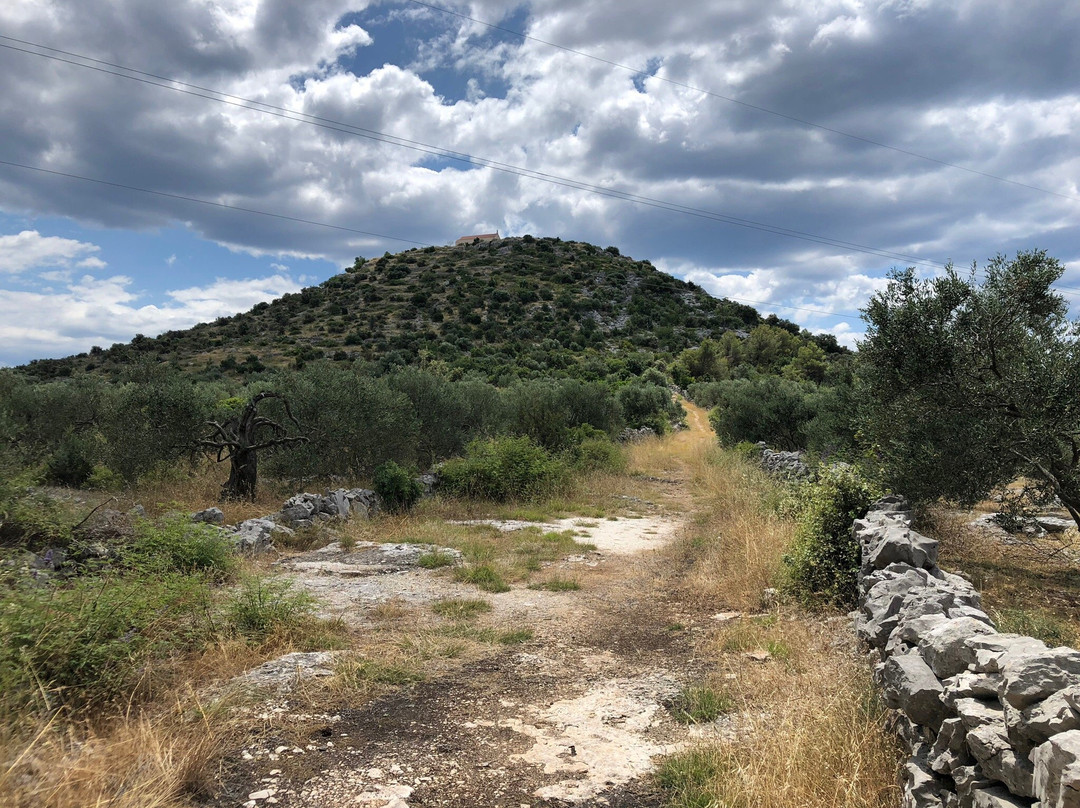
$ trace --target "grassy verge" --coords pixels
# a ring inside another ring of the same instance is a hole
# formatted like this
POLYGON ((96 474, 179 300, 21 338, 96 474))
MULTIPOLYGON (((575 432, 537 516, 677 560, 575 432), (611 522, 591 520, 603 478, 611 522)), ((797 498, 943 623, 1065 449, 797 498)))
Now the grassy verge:
POLYGON ((773 484, 744 459, 710 445, 686 440, 682 444, 647 442, 631 452, 631 461, 657 475, 681 473, 690 478, 696 512, 691 527, 673 546, 676 573, 671 583, 684 602, 698 605, 699 613, 738 611, 742 616, 707 626, 697 649, 710 662, 701 682, 687 689, 671 707, 674 716, 693 722, 723 721, 733 739, 704 741, 665 760, 655 775, 672 808, 777 808, 795 805, 808 808, 887 808, 899 799, 895 781, 900 752, 884 725, 884 715, 864 662, 854 650, 843 651, 843 640, 851 638, 843 621, 827 621, 828 614, 806 612, 793 603, 775 602, 772 591, 781 581, 783 556, 794 540, 796 523, 764 506, 773 484))

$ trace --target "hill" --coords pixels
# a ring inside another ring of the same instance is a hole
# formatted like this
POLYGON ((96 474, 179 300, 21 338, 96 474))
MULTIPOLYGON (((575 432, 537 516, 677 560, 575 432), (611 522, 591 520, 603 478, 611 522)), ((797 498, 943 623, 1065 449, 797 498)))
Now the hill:
MULTIPOLYGON (((797 335, 799 326, 773 317, 764 321, 753 307, 712 297, 699 287, 659 272, 648 262, 621 256, 617 248, 527 236, 471 245, 421 248, 369 260, 357 259, 352 267, 320 284, 229 317, 152 337, 136 336, 133 342, 61 359, 35 360, 21 369, 40 380, 89 373, 118 376, 142 358, 170 365, 198 378, 245 377, 268 368, 300 367, 316 358, 351 364, 359 359, 378 364, 384 372, 395 367, 437 362, 453 376, 472 371, 495 383, 549 376, 600 378, 623 371, 638 374, 657 359, 669 361, 680 352, 730 330, 745 330, 767 321, 797 335)), ((828 351, 837 351, 835 340, 801 333, 828 351)))

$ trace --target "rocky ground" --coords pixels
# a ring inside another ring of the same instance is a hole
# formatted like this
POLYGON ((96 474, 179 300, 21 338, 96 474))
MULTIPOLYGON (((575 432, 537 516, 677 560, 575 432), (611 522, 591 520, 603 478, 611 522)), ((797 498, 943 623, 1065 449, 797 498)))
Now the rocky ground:
MULTIPOLYGON (((298 680, 334 672, 334 654, 294 656, 245 680, 262 694, 253 708, 262 727, 223 761, 215 796, 207 803, 216 806, 363 806, 367 808, 404 808, 408 806, 655 806, 661 802, 648 775, 659 757, 707 733, 730 733, 725 721, 691 728, 674 720, 667 706, 704 668, 695 657, 695 645, 712 618, 695 605, 680 602, 662 585, 673 558, 661 551, 684 525, 685 490, 677 477, 654 482, 660 507, 643 504, 637 518, 591 519, 576 517, 545 525, 545 529, 570 530, 597 549, 569 555, 552 564, 552 572, 573 576, 582 589, 564 592, 536 591, 517 585, 508 592, 487 595, 441 571, 419 568, 417 545, 361 543, 347 549, 338 544, 281 560, 275 568, 320 599, 324 616, 338 617, 361 629, 375 625, 388 609, 423 620, 436 600, 484 597, 493 606, 480 625, 529 628, 533 636, 524 644, 490 648, 419 682, 409 683, 356 709, 329 693, 317 709, 287 690, 298 680)), ((523 529, 525 524, 493 523, 493 529, 523 529)))

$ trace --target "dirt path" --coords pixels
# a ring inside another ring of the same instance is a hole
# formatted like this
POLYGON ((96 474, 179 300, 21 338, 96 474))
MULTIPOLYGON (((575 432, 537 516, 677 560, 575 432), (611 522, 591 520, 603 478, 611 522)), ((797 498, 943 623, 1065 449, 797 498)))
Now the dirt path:
MULTIPOLYGON (((661 805, 648 777, 658 756, 672 751, 703 732, 720 732, 722 727, 690 729, 674 720, 666 706, 704 669, 694 655, 696 627, 709 621, 691 605, 676 601, 663 584, 672 560, 661 551, 683 526, 689 494, 676 462, 663 478, 651 478, 664 512, 633 518, 592 519, 577 517, 546 524, 545 529, 570 530, 597 549, 559 559, 550 568, 580 581, 579 591, 551 592, 515 587, 508 592, 485 596, 493 607, 483 626, 528 625, 533 637, 527 643, 493 651, 353 710, 329 701, 323 713, 298 715, 287 694, 266 701, 263 732, 224 763, 216 805, 359 806, 370 808, 597 805, 626 807, 661 805)), ((477 588, 408 564, 409 545, 371 546, 344 549, 332 547, 283 565, 294 581, 323 599, 326 616, 338 616, 357 626, 371 626, 373 609, 392 607, 418 615, 430 613, 430 603, 441 599, 478 597, 477 588)), ((712 440, 704 412, 688 405, 690 429, 669 439, 685 446, 712 440)))

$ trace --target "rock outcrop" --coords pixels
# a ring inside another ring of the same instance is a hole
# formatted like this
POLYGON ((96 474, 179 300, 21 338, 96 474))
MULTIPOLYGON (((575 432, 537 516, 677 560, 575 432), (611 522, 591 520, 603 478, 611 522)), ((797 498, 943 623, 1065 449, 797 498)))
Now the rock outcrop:
POLYGON ((913 808, 955 808, 994 807, 1080 808, 1080 652, 1066 647, 1050 649, 1034 638, 997 632, 981 607, 979 594, 966 579, 944 572, 937 565, 937 543, 911 529, 911 515, 904 499, 893 496, 875 502, 866 517, 853 523, 853 535, 861 544, 860 605, 855 615, 856 634, 880 655, 874 674, 887 705, 897 712, 893 722, 911 755, 902 770, 903 805, 913 808))

